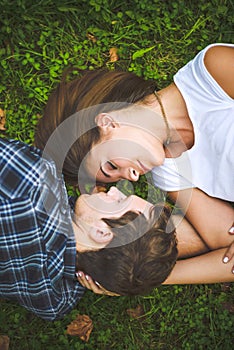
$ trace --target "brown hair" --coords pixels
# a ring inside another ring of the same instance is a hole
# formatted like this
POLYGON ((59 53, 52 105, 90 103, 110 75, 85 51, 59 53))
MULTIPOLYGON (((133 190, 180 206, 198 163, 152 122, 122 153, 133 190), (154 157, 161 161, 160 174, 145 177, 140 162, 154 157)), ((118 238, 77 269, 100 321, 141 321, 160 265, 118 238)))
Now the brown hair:
POLYGON ((82 76, 70 81, 66 81, 68 74, 65 74, 55 90, 51 94, 45 107, 43 116, 39 121, 35 135, 35 146, 43 150, 54 131, 57 130, 57 137, 53 147, 48 147, 47 152, 55 161, 68 146, 69 151, 67 152, 61 169, 67 182, 73 185, 77 185, 79 168, 84 158, 94 144, 98 142, 100 138, 100 132, 95 123, 95 117, 100 113, 123 108, 131 103, 135 103, 143 99, 155 90, 155 83, 152 81, 147 81, 139 77, 132 73, 119 71, 110 71, 107 69, 100 69, 100 70, 84 72, 82 76), (68 118, 77 113, 69 125, 59 131, 58 126, 69 119, 68 118), (69 142, 73 133, 74 144, 66 146, 65 142, 69 142), (91 105, 94 108, 90 109, 91 105))
POLYGON ((170 206, 157 204, 153 208, 151 212, 150 219, 146 219, 144 215, 133 212, 128 212, 118 219, 103 219, 112 229, 115 235, 111 243, 107 246, 97 251, 90 251, 81 253, 77 252, 76 263, 76 269, 82 271, 90 276, 108 290, 119 294, 128 296, 139 295, 150 293, 152 289, 160 285, 169 275, 176 262, 178 252, 174 226, 169 220, 171 213, 170 206))

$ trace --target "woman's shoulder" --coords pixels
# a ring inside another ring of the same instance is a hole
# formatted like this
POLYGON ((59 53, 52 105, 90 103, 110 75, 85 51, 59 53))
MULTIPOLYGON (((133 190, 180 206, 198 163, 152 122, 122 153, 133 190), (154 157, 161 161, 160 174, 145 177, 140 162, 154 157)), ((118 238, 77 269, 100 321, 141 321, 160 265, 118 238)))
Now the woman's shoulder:
POLYGON ((234 87, 233 83, 234 69, 234 44, 215 43, 207 46, 203 49, 191 60, 175 74, 173 80, 183 94, 187 96, 186 98, 190 100, 193 93, 197 90, 200 100, 203 90, 203 95, 207 101, 207 94, 210 94, 210 100, 225 101, 229 104, 234 98, 234 87), (194 84, 196 84, 196 89, 194 88, 194 84))
POLYGON ((234 69, 234 45, 230 44, 216 44, 207 47, 204 58, 204 63, 207 70, 210 74, 225 92, 232 98, 234 98, 234 89, 233 85, 234 69))

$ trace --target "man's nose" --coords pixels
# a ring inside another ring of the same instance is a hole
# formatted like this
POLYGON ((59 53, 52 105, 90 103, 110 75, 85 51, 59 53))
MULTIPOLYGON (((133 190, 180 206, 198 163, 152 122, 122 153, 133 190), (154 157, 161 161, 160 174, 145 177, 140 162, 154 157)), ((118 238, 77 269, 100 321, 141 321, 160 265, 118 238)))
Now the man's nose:
POLYGON ((110 195, 113 199, 118 200, 120 197, 120 191, 116 188, 118 187, 112 186, 111 187, 107 193, 109 197, 110 195))

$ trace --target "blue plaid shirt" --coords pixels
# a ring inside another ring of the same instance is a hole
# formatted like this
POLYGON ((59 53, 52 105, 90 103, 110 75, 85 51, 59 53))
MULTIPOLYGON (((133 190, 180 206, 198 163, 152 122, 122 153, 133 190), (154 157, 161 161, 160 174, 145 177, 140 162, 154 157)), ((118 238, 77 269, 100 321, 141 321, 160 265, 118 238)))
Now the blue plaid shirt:
POLYGON ((40 151, 19 141, 0 139, 0 297, 15 301, 42 318, 49 320, 54 320, 60 318, 69 313, 83 295, 84 289, 78 282, 75 276, 75 261, 76 249, 71 216, 71 212, 68 202, 66 190, 62 176, 58 175, 53 161, 42 158, 40 151))

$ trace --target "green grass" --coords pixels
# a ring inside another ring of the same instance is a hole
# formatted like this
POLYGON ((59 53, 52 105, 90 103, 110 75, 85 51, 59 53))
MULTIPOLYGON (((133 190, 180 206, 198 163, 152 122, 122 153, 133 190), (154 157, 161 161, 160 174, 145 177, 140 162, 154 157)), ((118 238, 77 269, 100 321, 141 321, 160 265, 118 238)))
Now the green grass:
MULTIPOLYGON (((7 131, 0 135, 15 138, 31 144, 34 138, 34 130, 50 92, 59 80, 64 69, 73 64, 81 69, 93 69, 104 66, 114 69, 120 67, 145 77, 155 79, 158 89, 168 85, 177 70, 193 57, 201 49, 213 42, 233 42, 233 20, 234 6, 232 0, 183 0, 179 1, 147 0, 130 1, 122 0, 54 0, 0 0, 0 107, 7 112, 7 131), (114 63, 109 62, 109 51, 110 47, 117 47, 120 60, 114 63), (91 41, 88 35, 95 36, 96 42, 91 41)), ((234 317, 230 307, 224 306, 233 303, 234 290, 232 285, 226 289, 221 285, 162 286, 146 297, 122 298, 101 297, 88 292, 74 310, 61 321, 46 322, 29 313, 21 307, 7 301, 0 300, 0 333, 10 336, 10 350, 64 349, 131 350, 151 349, 194 350, 204 349, 221 350, 231 350, 233 346, 234 317), (66 335, 66 327, 78 313, 87 314, 93 319, 94 327, 88 344, 75 337, 66 335), (144 306, 145 316, 137 320, 131 319, 125 310, 133 308, 139 304, 144 306)), ((134 187, 136 194, 145 196, 147 190, 144 178, 134 187)))

